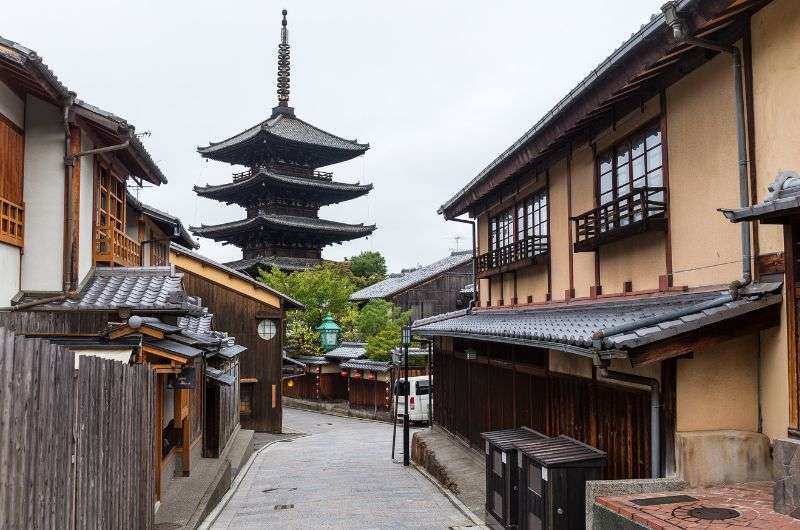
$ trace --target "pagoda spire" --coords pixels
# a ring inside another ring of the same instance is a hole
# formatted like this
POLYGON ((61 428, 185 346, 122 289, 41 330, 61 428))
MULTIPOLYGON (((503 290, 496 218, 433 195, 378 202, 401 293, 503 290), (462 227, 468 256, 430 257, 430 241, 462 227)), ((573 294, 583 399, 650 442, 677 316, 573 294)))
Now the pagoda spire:
POLYGON ((281 41, 278 47, 278 70, 277 83, 278 107, 289 107, 290 81, 290 47, 288 39, 288 32, 286 15, 288 10, 284 9, 282 12, 283 18, 281 32, 281 41))

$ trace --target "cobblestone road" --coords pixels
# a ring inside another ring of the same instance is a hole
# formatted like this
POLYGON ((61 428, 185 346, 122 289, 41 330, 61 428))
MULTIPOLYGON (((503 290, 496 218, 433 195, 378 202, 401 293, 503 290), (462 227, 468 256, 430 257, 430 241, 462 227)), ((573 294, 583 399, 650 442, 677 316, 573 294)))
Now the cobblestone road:
POLYGON ((442 493, 413 467, 406 468, 391 461, 391 425, 289 409, 284 409, 284 430, 306 434, 287 441, 277 442, 258 455, 239 488, 213 525, 213 529, 446 529, 452 527, 469 526, 470 522, 442 493))

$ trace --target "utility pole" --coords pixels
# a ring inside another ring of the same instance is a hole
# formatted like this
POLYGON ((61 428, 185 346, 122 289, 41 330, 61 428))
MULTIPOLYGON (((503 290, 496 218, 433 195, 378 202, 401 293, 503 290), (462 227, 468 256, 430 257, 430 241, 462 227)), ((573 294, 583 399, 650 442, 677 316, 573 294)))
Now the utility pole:
POLYGON ((409 368, 408 351, 411 340, 411 327, 407 325, 402 328, 402 343, 404 355, 405 379, 403 386, 405 407, 403 421, 403 441, 404 445, 403 458, 403 466, 410 466, 410 447, 409 404, 409 393, 410 389, 409 374, 409 368))

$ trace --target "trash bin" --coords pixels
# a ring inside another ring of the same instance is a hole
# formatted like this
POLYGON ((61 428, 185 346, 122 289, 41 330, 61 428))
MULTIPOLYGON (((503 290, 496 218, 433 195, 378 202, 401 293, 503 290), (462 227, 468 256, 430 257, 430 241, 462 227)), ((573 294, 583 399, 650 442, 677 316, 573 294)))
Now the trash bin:
POLYGON ((490 513, 506 528, 516 528, 518 515, 518 476, 517 451, 514 447, 515 442, 523 443, 546 438, 543 434, 526 427, 487 432, 480 435, 485 439, 486 477, 486 510, 490 513))
POLYGON ((519 529, 524 530, 582 530, 585 526, 585 484, 587 480, 596 480, 601 478, 601 472, 607 461, 606 453, 562 434, 561 436, 534 441, 514 444, 519 453, 519 529))

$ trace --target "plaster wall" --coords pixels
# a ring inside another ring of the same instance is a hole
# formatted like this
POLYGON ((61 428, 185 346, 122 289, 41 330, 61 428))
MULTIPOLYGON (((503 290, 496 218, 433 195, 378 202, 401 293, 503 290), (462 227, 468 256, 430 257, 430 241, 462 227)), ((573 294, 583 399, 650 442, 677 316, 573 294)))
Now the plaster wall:
POLYGON ((546 263, 520 269, 517 273, 518 304, 523 304, 527 303, 527 298, 529 295, 533 297, 532 301, 535 303, 545 302, 548 289, 548 272, 546 263))
POLYGON ((758 336, 752 335, 695 351, 692 359, 678 359, 677 364, 676 401, 676 431, 735 430, 753 432, 759 431, 758 390, 758 336))
POLYGON ((26 230, 25 252, 22 257, 22 276, 21 289, 28 290, 61 291, 63 278, 64 184, 64 133, 61 113, 59 108, 29 95, 26 107, 24 177, 25 222, 26 230))
MULTIPOLYGON (((567 166, 565 160, 560 160, 550 168, 549 173, 550 188, 549 193, 549 211, 551 280, 552 300, 565 300, 565 291, 570 288, 569 267, 569 257, 572 250, 569 244, 569 238, 570 222, 568 217, 567 174, 567 166)), ((525 297, 530 293, 524 293, 525 297)))
POLYGON ((3 271, 0 275, 0 307, 9 307, 11 298, 17 294, 20 289, 20 274, 21 256, 19 247, 9 245, 4 243, 0 243, 0 271, 3 271))
MULTIPOLYGON (((800 81, 800 4, 794 0, 775 0, 754 14, 751 20, 752 48, 754 128, 757 177, 756 191, 760 202, 768 192, 767 186, 781 170, 800 171, 800 151, 797 147, 800 143, 800 107, 797 103, 796 87, 800 81)), ((778 252, 783 249, 782 231, 780 226, 768 225, 758 225, 760 253, 778 252)))
MULTIPOLYGON (((82 281, 93 265, 93 235, 94 213, 93 209, 94 193, 94 157, 90 155, 81 158, 80 165, 80 195, 79 218, 79 233, 78 282, 82 281)), ((94 149, 94 145, 86 135, 82 133, 81 138, 81 150, 94 149)))
MULTIPOLYGON (((760 382, 760 396, 762 420, 762 432, 771 439, 780 438, 786 436, 786 429, 790 424, 789 410, 788 355, 788 333, 785 308, 780 311, 780 325, 764 330, 760 334, 760 368, 759 372, 760 382)), ((783 295, 785 300, 787 296, 785 285, 783 295)))
POLYGON ((739 227, 726 220, 716 209, 726 205, 739 205, 738 171, 731 58, 726 54, 720 54, 702 67, 689 74, 667 90, 667 115, 671 226, 674 285, 698 286, 727 283, 740 277, 741 259, 739 227))
POLYGON ((7 118, 18 127, 24 129, 25 127, 25 106, 24 101, 20 98, 6 85, 0 80, 0 114, 7 118))
MULTIPOLYGON (((592 209, 595 203, 594 178, 594 157, 592 147, 586 144, 573 151, 571 165, 571 196, 572 210, 569 215, 577 215, 592 209)), ((573 253, 574 285, 576 297, 588 297, 590 293, 590 287, 595 284, 595 252, 573 253)), ((570 223, 570 229, 573 233, 574 242, 574 223, 570 223)))
POLYGON ((659 276, 666 274, 665 237, 663 233, 651 232, 640 234, 604 245, 599 249, 600 259, 600 282, 604 294, 623 293, 623 283, 631 280, 633 291, 642 290, 657 289, 659 285, 659 276))

